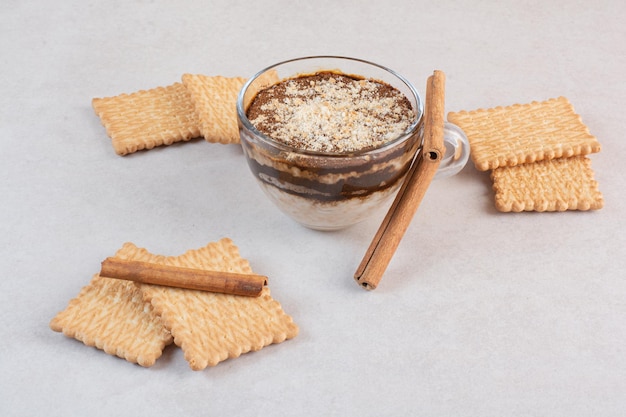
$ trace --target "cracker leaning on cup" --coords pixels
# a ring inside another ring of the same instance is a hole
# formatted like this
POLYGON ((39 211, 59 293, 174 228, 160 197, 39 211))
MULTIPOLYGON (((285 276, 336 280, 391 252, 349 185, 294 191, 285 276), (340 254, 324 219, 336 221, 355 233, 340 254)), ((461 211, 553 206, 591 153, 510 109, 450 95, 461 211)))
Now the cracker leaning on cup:
POLYGON ((481 171, 491 170, 496 208, 501 212, 588 210, 601 209, 604 203, 592 170, 590 160, 584 156, 601 151, 601 147, 596 137, 592 135, 569 101, 564 96, 540 102, 466 111, 448 113, 448 120, 462 128, 469 139, 472 159, 476 168, 481 171))
POLYGON ((200 123, 200 130, 205 140, 212 143, 239 143, 239 136, 237 124, 236 106, 237 94, 247 80, 241 77, 231 78, 217 76, 213 77, 199 74, 183 74, 182 81, 190 95, 195 111, 200 123))
MULTIPOLYGON (((273 299, 267 286, 255 297, 169 287, 104 277, 97 274, 92 280, 49 324, 52 329, 109 353, 146 367, 153 365, 165 346, 173 341, 181 347, 192 370, 200 370, 229 358, 235 358, 246 352, 258 350, 272 343, 280 343, 297 335, 298 327, 277 301, 273 299)), ((238 249, 230 239, 225 238, 179 256, 155 255, 130 243, 125 244, 112 258, 123 261, 136 261, 173 267, 190 268, 240 274, 253 274, 249 263, 239 255, 238 249)))

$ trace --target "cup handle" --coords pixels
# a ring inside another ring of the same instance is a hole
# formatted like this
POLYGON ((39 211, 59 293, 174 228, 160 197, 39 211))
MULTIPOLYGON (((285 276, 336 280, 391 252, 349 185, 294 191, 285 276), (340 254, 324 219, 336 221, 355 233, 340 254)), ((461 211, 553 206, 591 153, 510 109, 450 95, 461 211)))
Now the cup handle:
POLYGON ((444 127, 444 136, 445 154, 435 175, 434 179, 440 179, 449 177, 454 175, 461 171, 468 161, 470 153, 470 146, 467 137, 461 128, 449 122, 445 122, 444 127))

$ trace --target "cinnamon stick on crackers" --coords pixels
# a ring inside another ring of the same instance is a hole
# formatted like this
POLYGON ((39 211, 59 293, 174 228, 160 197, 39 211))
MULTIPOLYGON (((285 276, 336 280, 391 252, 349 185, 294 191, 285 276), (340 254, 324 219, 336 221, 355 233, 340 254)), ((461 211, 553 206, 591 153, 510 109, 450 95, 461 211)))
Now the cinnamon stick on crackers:
MULTIPOLYGON (((181 348, 192 370, 201 370, 230 358, 236 358, 247 352, 257 351, 271 344, 281 343, 298 335, 298 327, 271 295, 269 287, 264 285, 259 297, 246 297, 237 295, 145 284, 102 276, 95 274, 90 283, 51 320, 49 328, 104 351, 145 367, 152 366, 161 355, 165 346, 174 343, 181 348)), ((112 257, 117 260, 155 265, 233 273, 249 276, 254 274, 248 261, 240 256, 237 246, 227 237, 198 249, 190 250, 179 256, 166 256, 153 254, 127 241, 112 257)))
POLYGON ((103 261, 99 275, 103 277, 122 279, 147 284, 151 284, 213 292, 258 297, 267 283, 267 277, 255 274, 244 274, 220 271, 203 270, 121 259, 110 257, 103 261))
POLYGON ((371 243, 365 255, 354 276, 355 280, 365 289, 372 290, 376 288, 379 283, 431 182, 445 153, 445 148, 443 143, 445 90, 445 74, 441 71, 436 71, 428 78, 426 93, 424 136, 421 157, 417 157, 410 169, 403 184, 371 243))

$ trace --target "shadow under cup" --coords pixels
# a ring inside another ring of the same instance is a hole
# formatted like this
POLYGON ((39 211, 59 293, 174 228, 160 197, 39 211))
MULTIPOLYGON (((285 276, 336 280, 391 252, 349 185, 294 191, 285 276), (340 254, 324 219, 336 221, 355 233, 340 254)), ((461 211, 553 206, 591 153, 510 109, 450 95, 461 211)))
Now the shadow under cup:
POLYGON ((252 173, 268 197, 285 213, 304 226, 319 230, 337 230, 360 222, 388 207, 399 188, 422 142, 422 126, 423 104, 420 97, 412 85, 401 76, 386 68, 362 60, 338 57, 309 57, 279 63, 258 73, 245 84, 238 97, 237 108, 240 137, 246 159, 252 173), (313 152, 295 148, 274 140, 258 131, 246 116, 247 108, 259 91, 280 80, 317 73, 323 71, 331 71, 384 82, 399 90, 408 98, 417 116, 404 134, 378 148, 350 153, 329 153, 313 152))

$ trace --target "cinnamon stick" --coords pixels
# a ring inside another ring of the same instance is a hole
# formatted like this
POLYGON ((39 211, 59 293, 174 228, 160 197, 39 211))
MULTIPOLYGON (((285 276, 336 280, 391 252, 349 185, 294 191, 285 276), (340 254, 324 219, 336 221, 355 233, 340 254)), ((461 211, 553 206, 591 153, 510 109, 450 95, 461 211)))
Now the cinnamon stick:
POLYGON ((107 258, 102 263, 100 276, 104 277, 122 279, 142 283, 230 294, 255 297, 260 295, 264 285, 267 285, 267 277, 261 275, 202 270, 135 261, 125 260, 117 258, 107 258))
POLYGON ((372 290, 377 287, 400 242, 421 202, 434 176, 445 153, 445 149, 443 141, 444 129, 445 75, 442 71, 437 70, 428 78, 426 92, 423 146, 408 172, 406 177, 396 197, 364 256, 354 275, 355 280, 365 289, 372 290))

